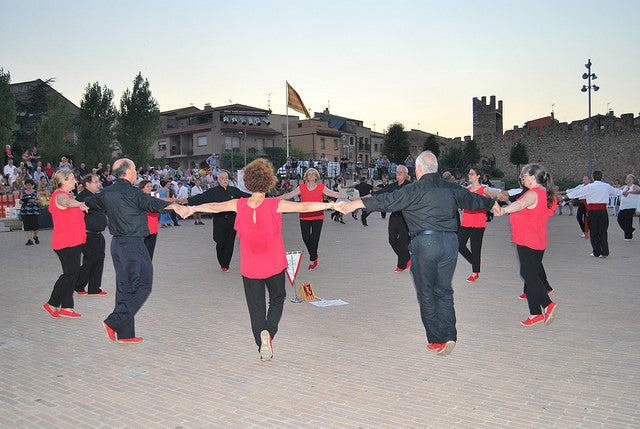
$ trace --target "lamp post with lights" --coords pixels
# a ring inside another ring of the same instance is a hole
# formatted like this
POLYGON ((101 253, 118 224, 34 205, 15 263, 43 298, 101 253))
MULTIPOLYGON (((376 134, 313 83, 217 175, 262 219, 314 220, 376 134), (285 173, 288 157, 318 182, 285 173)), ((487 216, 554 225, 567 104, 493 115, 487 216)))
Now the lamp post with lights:
POLYGON ((583 85, 580 92, 588 92, 588 173, 590 178, 592 177, 593 169, 592 139, 592 129, 591 106, 591 90, 596 91, 600 89, 596 84, 592 84, 592 80, 597 79, 597 76, 591 72, 591 68, 592 64, 590 58, 585 66, 588 72, 582 74, 582 78, 588 81, 587 85, 583 85))

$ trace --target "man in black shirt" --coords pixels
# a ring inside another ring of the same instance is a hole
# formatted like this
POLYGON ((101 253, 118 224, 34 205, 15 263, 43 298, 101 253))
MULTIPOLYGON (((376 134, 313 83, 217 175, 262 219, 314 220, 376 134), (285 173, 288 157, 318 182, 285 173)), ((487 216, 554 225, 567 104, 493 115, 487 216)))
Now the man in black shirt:
MULTIPOLYGON (((358 190, 360 198, 370 195, 372 190, 373 190, 373 186, 366 182, 366 177, 362 176, 359 183, 353 187, 358 190)), ((361 215, 361 221, 363 226, 368 226, 366 219, 370 213, 365 210, 362 210, 361 215)))
POLYGON ((458 209, 481 210, 500 210, 498 204, 493 200, 468 191, 459 185, 443 181, 438 174, 438 164, 436 156, 428 150, 420 154, 416 160, 416 173, 417 181, 391 193, 386 193, 347 203, 341 203, 342 208, 346 213, 364 207, 369 211, 402 211, 412 238, 410 248, 412 257, 410 266, 419 304, 422 321, 426 331, 429 349, 444 355, 451 353, 457 340, 456 321, 453 299, 452 279, 457 261, 458 247, 456 213, 458 209))
MULTIPOLYGON (((107 217, 104 210, 94 209, 85 213, 85 219, 87 239, 85 243, 82 247, 83 258, 75 288, 77 295, 89 295, 102 296, 108 293, 101 290, 102 277, 103 273, 105 254, 105 239, 102 233, 107 225, 107 217), (85 286, 88 286, 88 291, 85 291, 85 286)), ((76 200, 82 202, 97 193, 100 189, 100 181, 98 176, 94 174, 88 174, 82 177, 81 182, 84 189, 77 195, 76 200)))
MULTIPOLYGON (((213 239, 216 243, 216 251, 218 261, 223 272, 228 272, 233 253, 236 234, 234 227, 236 212, 222 212, 213 214, 213 239)), ((218 176, 218 186, 209 189, 201 194, 193 196, 181 201, 186 202, 190 205, 199 205, 204 203, 217 202, 224 202, 233 199, 250 197, 251 194, 246 193, 233 186, 229 186, 228 172, 221 172, 218 176)))
POLYGON ((143 239, 150 234, 147 222, 147 212, 160 212, 165 210, 174 210, 183 215, 187 215, 188 209, 175 203, 171 203, 152 197, 133 185, 138 177, 134 161, 124 158, 114 162, 112 174, 116 177, 115 183, 86 200, 85 203, 90 209, 106 211, 109 220, 108 224, 109 230, 112 235, 111 253, 116 275, 116 291, 115 308, 103 323, 109 339, 122 343, 138 343, 142 341, 142 337, 136 337, 134 316, 142 306, 151 292, 153 276, 153 265, 143 239))

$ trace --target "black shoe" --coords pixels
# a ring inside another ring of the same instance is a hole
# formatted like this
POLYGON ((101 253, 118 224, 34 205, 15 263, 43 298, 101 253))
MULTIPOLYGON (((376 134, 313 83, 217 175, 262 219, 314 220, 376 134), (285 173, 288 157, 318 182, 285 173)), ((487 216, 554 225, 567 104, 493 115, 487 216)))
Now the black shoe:
POLYGON ((177 223, 172 226, 180 226, 182 225, 177 223))
POLYGON ((32 240, 30 239, 24 244, 28 246, 30 245, 33 245, 34 244, 32 240))
POLYGON ((36 236, 35 235, 34 240, 35 244, 40 244, 39 238, 36 236))

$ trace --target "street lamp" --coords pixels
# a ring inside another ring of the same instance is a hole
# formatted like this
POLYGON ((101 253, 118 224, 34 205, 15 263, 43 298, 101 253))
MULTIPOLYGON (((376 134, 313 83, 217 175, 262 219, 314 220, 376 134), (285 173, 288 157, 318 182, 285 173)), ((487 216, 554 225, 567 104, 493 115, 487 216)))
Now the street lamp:
POLYGON ((588 85, 583 85, 581 89, 582 92, 588 92, 588 173, 590 178, 592 177, 593 169, 592 140, 592 130, 591 107, 591 90, 596 91, 600 90, 598 86, 594 84, 592 84, 592 80, 598 79, 595 73, 591 73, 591 68, 592 64, 590 59, 588 59, 588 63, 584 65, 587 69, 587 73, 583 73, 582 78, 588 81, 588 85))

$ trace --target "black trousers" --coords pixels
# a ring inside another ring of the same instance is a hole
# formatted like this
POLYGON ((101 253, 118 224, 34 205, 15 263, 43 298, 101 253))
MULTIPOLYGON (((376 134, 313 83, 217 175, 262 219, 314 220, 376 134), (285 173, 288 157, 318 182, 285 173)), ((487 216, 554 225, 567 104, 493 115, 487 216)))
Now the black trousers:
POLYGON ((525 246, 517 245, 517 250, 520 263, 520 274, 525 283, 525 290, 529 307, 529 311, 531 315, 535 315, 542 314, 542 309, 547 307, 551 302, 546 290, 544 281, 541 275, 544 271, 542 264, 544 250, 535 250, 525 246))
POLYGON ((97 233, 87 232, 87 238, 85 243, 82 247, 82 263, 75 286, 75 291, 84 291, 84 287, 88 285, 88 294, 95 294, 101 292, 101 287, 104 264, 105 256, 105 239, 102 233, 97 233))
POLYGON ((361 211, 361 221, 363 225, 367 225, 366 218, 372 213, 367 211, 363 209, 361 211))
POLYGON ((72 308, 74 307, 73 293, 74 289, 80 269, 81 256, 82 252, 82 245, 60 249, 55 251, 61 263, 63 271, 54 285, 48 304, 53 307, 72 308))
POLYGON ((604 256, 609 256, 608 235, 609 218, 607 210, 588 210, 587 215, 590 241, 593 249, 593 255, 597 257, 601 255, 604 256))
POLYGON ((218 262, 222 268, 228 268, 233 255, 236 235, 236 232, 234 228, 235 219, 235 215, 225 215, 218 217, 214 216, 213 221, 213 239, 216 243, 216 250, 218 262))
POLYGON ((262 330, 268 330, 272 338, 277 334, 279 322, 282 316, 286 296, 285 283, 285 270, 268 278, 264 279, 254 279, 243 276, 243 282, 248 309, 250 317, 252 330, 256 344, 260 347, 261 343, 260 334, 262 330), (269 294, 269 301, 267 310, 265 287, 269 294))
POLYGON ((405 269, 410 259, 409 248, 410 239, 409 238, 409 231, 404 218, 400 215, 395 215, 391 214, 389 218, 388 231, 388 241, 397 256, 397 268, 405 269))
POLYGON ((318 247, 322 228, 323 224, 323 218, 318 220, 300 220, 300 228, 302 237, 309 254, 310 261, 315 261, 318 257, 318 247))
POLYGON ((111 253, 116 276, 116 294, 115 307, 112 313, 105 319, 105 323, 115 331, 120 339, 135 337, 135 322, 134 317, 151 293, 153 276, 153 266, 143 237, 113 237, 111 243, 111 253))
POLYGON ((479 274, 481 266, 481 253, 484 231, 485 233, 485 228, 468 227, 460 227, 458 231, 459 252, 472 266, 472 271, 479 274), (467 248, 467 243, 470 239, 470 243, 471 249, 467 248))
POLYGON ((586 209, 586 205, 581 202, 580 201, 576 214, 576 218, 582 232, 584 233, 585 231, 585 223, 587 210, 586 209))
POLYGON ((633 239, 633 231, 636 229, 632 227, 634 215, 636 210, 635 208, 620 210, 618 214, 617 221, 621 229, 623 230, 625 239, 633 239))
POLYGON ((153 234, 151 234, 146 237, 145 236, 144 243, 149 253, 150 258, 152 261, 153 257, 157 238, 157 233, 153 234))

